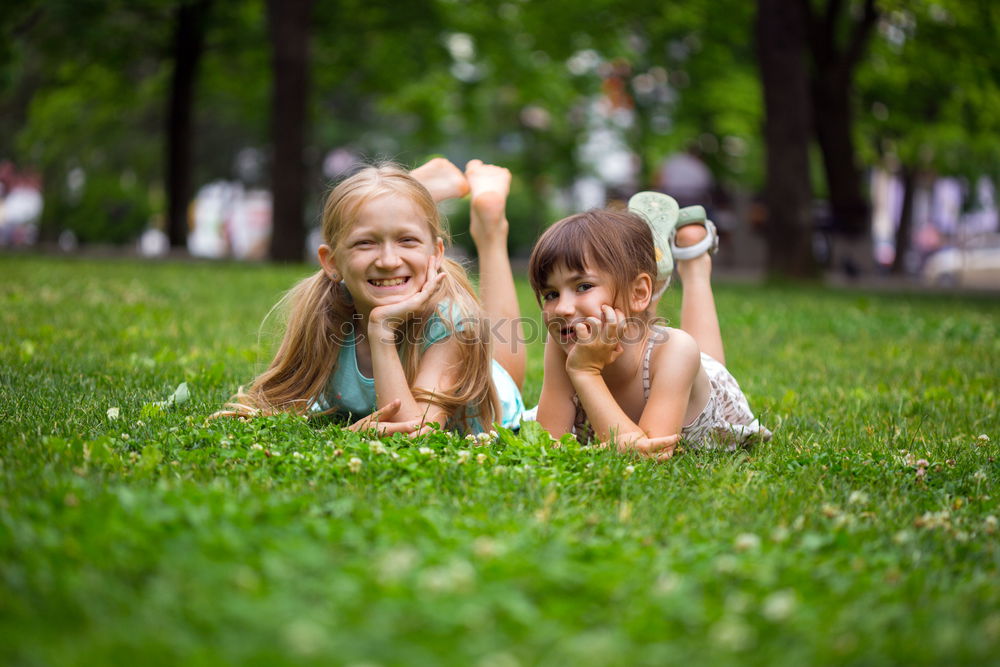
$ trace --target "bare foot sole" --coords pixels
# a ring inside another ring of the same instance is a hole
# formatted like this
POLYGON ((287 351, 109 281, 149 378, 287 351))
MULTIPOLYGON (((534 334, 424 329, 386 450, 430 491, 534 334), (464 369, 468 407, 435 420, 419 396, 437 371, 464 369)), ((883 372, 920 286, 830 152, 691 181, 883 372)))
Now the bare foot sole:
POLYGON ((479 160, 472 160, 467 164, 465 175, 469 185, 471 194, 470 225, 470 233, 477 245, 501 241, 506 244, 509 227, 505 214, 505 207, 511 180, 511 174, 507 168, 486 164, 479 160))
POLYGON ((458 167, 445 158, 435 158, 409 172, 412 176, 428 189, 436 203, 449 199, 464 197, 469 191, 469 186, 466 177, 458 167))

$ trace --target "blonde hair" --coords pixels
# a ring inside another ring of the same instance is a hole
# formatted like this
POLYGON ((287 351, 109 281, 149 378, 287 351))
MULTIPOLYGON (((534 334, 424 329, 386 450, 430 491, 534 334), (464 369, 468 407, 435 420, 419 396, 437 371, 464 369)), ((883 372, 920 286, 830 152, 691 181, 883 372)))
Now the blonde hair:
POLYGON ((624 297, 630 284, 644 272, 655 280, 657 269, 652 233, 647 223, 635 214, 624 211, 601 210, 597 209, 573 215, 556 222, 544 232, 535 245, 529 260, 529 279, 538 301, 551 273, 556 267, 564 267, 572 271, 584 272, 586 268, 599 270, 611 276, 615 304, 630 316, 638 316, 650 323, 655 315, 650 307, 641 313, 633 313, 624 297))
MULTIPOLYGON (((500 417, 500 404, 492 379, 492 353, 487 320, 463 266, 445 258, 440 267, 445 276, 436 295, 423 311, 401 326, 399 349, 405 375, 415 399, 442 407, 450 417, 449 422, 466 431, 471 417, 486 426, 500 417), (453 387, 433 392, 412 386, 425 349, 426 326, 435 318, 459 341, 458 376, 453 387), (443 303, 447 312, 436 315, 443 303)), ((242 387, 219 415, 252 416, 288 412, 305 415, 324 390, 336 366, 343 336, 351 329, 356 312, 347 289, 321 270, 300 282, 277 304, 289 306, 284 338, 268 368, 256 378, 245 392, 242 387)), ((392 162, 367 167, 339 183, 328 195, 323 209, 322 234, 325 243, 335 251, 356 221, 363 206, 374 199, 389 194, 402 196, 415 204, 425 220, 433 238, 441 238, 447 245, 451 241, 430 192, 405 170, 392 162)))

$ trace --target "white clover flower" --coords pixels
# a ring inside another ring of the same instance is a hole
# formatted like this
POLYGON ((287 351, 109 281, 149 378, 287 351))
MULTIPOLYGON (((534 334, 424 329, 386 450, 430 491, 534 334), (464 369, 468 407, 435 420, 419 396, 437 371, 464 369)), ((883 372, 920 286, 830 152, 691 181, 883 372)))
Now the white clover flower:
POLYGON ((258 443, 253 443, 250 448, 251 450, 256 451, 260 451, 264 449, 263 446, 258 443))
POLYGON ((465 435, 464 439, 467 441, 474 441, 477 439, 475 435, 470 433, 465 435))
POLYGON ((471 456, 471 453, 467 450, 458 450, 457 463, 462 464, 467 463, 471 456))
POLYGON ((630 477, 634 472, 636 468, 632 465, 627 465, 624 470, 622 475, 626 478, 630 477))
POLYGON ((927 460, 922 458, 922 459, 917 460, 915 464, 917 467, 924 468, 928 467, 930 465, 928 461, 927 460))
POLYGON ((301 459, 305 457, 300 453, 301 452, 295 451, 291 453, 292 457, 296 459, 301 459))
POLYGON ((977 438, 977 444, 981 446, 986 444, 990 442, 989 436, 985 434, 980 434, 977 438))
POLYGON ((984 520, 985 529, 988 534, 993 534, 997 532, 1000 527, 1000 521, 998 521, 997 517, 993 515, 988 515, 984 520))
POLYGON ((487 536, 480 536, 473 541, 472 548, 475 555, 480 558, 491 558, 497 556, 501 550, 497 542, 493 539, 487 536))
POLYGON ((422 456, 432 457, 434 454, 434 450, 428 447, 420 447, 418 451, 422 456))
POLYGON ((476 462, 479 464, 483 464, 487 459, 487 455, 483 453, 479 453, 476 458, 476 462))
POLYGON ((107 417, 111 420, 115 420, 119 418, 120 413, 120 409, 117 407, 112 407, 107 410, 107 417))
POLYGON ((975 481, 980 482, 984 481, 988 477, 984 470, 980 469, 975 472, 972 476, 975 481))
POLYGON ((781 543, 786 541, 790 537, 790 532, 787 527, 783 525, 779 525, 773 529, 770 536, 772 541, 776 543, 781 543))
POLYGON ((756 534, 750 533, 743 533, 738 536, 734 542, 734 547, 737 552, 754 551, 760 548, 761 540, 756 534))
POLYGON ((362 466, 362 462, 360 458, 356 457, 352 457, 349 462, 349 470, 353 473, 359 472, 362 466))
POLYGON ((773 622, 783 621, 791 616, 797 605, 797 601, 794 591, 788 590, 781 590, 770 594, 764 601, 762 605, 762 613, 764 617, 773 622))
POLYGON ((391 451, 390 453, 390 457, 394 460, 398 460, 400 459, 400 455, 395 451, 391 451))
POLYGON ((848 499, 848 504, 857 505, 862 505, 867 504, 869 500, 869 496, 865 492, 858 490, 854 490, 850 495, 848 499))
POLYGON ((386 454, 388 450, 382 442, 378 440, 370 440, 367 442, 370 452, 377 455, 382 455, 386 454))

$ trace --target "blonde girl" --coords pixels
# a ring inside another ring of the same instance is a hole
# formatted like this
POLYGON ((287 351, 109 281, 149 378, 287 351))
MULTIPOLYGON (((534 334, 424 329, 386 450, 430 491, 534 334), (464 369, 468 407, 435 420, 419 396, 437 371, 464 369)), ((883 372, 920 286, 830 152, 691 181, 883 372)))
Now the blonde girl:
POLYGON ((545 347, 543 385, 536 419, 555 436, 570 432, 658 458, 669 458, 681 437, 693 445, 733 447, 771 434, 756 421, 735 379, 726 371, 722 340, 711 288, 711 251, 715 246, 715 229, 698 206, 681 212, 669 196, 642 192, 630 201, 630 212, 592 211, 568 217, 552 225, 537 242, 528 265, 531 283, 542 308, 548 335, 545 347), (655 319, 655 303, 673 268, 671 254, 678 259, 677 268, 683 282, 681 329, 660 326, 655 319))
POLYGON ((494 423, 516 426, 523 408, 519 391, 524 375, 524 350, 518 331, 517 301, 506 248, 507 226, 504 209, 510 181, 508 170, 473 160, 463 173, 445 159, 436 159, 411 173, 392 163, 367 167, 335 186, 325 202, 322 224, 323 243, 317 251, 321 269, 295 286, 286 298, 290 309, 282 342, 268 368, 229 403, 230 414, 329 413, 355 419, 354 429, 376 426, 385 432, 416 432, 433 422, 467 431, 487 429, 494 423), (443 255, 448 238, 435 202, 467 193, 472 193, 471 230, 479 255, 484 310, 462 266, 443 255), (505 342, 494 350, 490 336, 490 316, 505 342))

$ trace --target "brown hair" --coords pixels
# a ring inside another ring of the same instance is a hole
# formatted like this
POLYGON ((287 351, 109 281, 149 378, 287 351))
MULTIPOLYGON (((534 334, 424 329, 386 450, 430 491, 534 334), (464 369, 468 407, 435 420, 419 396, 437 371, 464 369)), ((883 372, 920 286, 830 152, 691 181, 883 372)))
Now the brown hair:
POLYGON ((615 303, 630 315, 634 315, 622 297, 631 283, 642 274, 646 272, 654 281, 657 271, 652 234, 648 225, 642 218, 629 212, 596 209, 567 217, 555 223, 544 232, 535 245, 529 260, 529 279, 538 301, 550 275, 556 267, 564 267, 572 271, 599 270, 612 277, 615 303))
MULTIPOLYGON (((487 320, 463 266, 446 258, 440 266, 446 277, 431 303, 402 327, 399 349, 407 381, 416 399, 443 407, 458 428, 467 429, 470 416, 486 427, 500 417, 498 396, 492 381, 492 353, 487 320), (433 392, 412 386, 424 352, 425 328, 432 319, 437 319, 454 335, 456 321, 461 323, 457 381, 453 387, 433 392), (441 316, 433 318, 442 304, 447 304, 441 316)), ((347 290, 321 270, 300 282, 277 304, 289 306, 285 333, 273 360, 245 392, 242 387, 220 415, 247 416, 285 412, 305 414, 324 390, 335 368, 343 335, 349 331, 356 311, 347 290)), ((341 182, 329 193, 323 209, 322 232, 324 242, 335 250, 354 224, 363 205, 385 194, 401 195, 412 201, 423 215, 433 238, 451 242, 431 194, 402 167, 389 163, 367 167, 341 182)))

